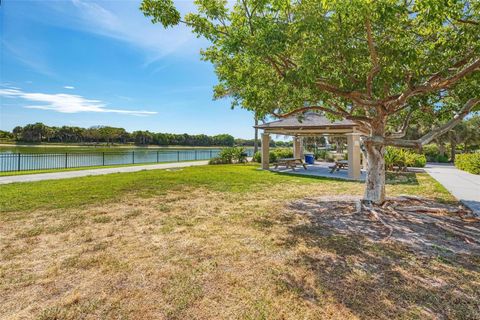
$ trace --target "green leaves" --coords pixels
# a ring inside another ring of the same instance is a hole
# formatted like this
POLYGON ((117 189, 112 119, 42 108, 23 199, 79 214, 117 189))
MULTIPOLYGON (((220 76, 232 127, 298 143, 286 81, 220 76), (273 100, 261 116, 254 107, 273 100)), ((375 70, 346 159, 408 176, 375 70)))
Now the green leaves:
POLYGON ((427 117, 432 121, 437 117, 450 117, 470 98, 480 95, 479 71, 474 72, 450 85, 437 89, 425 89, 407 98, 396 107, 388 105, 398 97, 424 85, 434 76, 445 79, 460 71, 464 66, 480 56, 480 2, 463 0, 423 0, 413 1, 379 0, 324 1, 312 0, 295 1, 285 0, 238 0, 232 5, 223 0, 195 0, 198 11, 185 14, 183 21, 171 0, 143 0, 141 10, 155 22, 167 27, 182 22, 190 26, 194 33, 211 40, 211 46, 202 52, 202 58, 214 64, 219 83, 214 90, 216 98, 231 96, 233 107, 240 106, 263 115, 286 112, 303 106, 305 102, 311 105, 320 104, 327 109, 344 115, 368 117, 373 120, 387 109, 387 126, 395 129, 405 116, 405 104, 415 109, 414 117, 427 117), (369 28, 371 39, 366 35, 369 28))
POLYGON ((180 14, 176 8, 172 0, 143 0, 140 7, 140 10, 143 11, 144 15, 151 18, 152 23, 161 23, 165 27, 170 27, 176 25, 180 22, 180 14))

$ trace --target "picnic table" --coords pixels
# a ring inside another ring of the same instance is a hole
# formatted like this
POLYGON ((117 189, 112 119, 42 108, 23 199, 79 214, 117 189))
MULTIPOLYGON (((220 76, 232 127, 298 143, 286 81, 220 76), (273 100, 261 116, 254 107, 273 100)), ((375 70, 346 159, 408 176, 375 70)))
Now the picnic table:
POLYGON ((338 160, 340 161, 335 161, 335 163, 334 165, 329 167, 331 169, 330 173, 332 173, 336 171, 338 171, 342 169, 348 169, 348 161, 346 160, 338 160))
POLYGON ((306 165, 301 158, 279 158, 275 164, 275 169, 277 169, 279 165, 280 166, 285 166, 287 169, 290 168, 294 171, 297 165, 299 165, 303 166, 304 169, 307 170, 307 166, 306 165))

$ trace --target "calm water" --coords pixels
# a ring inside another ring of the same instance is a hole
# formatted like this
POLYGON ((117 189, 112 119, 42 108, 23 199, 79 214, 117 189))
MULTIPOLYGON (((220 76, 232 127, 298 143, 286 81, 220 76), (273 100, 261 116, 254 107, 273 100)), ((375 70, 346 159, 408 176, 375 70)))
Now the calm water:
MULTIPOLYGON (((217 156, 220 152, 222 148, 184 148, 180 149, 168 148, 106 148, 84 147, 0 147, 0 172, 13 171, 57 169, 93 166, 103 166, 129 164, 168 162, 203 160, 207 160, 217 156)), ((253 153, 253 149, 246 149, 247 153, 250 157, 253 153)))

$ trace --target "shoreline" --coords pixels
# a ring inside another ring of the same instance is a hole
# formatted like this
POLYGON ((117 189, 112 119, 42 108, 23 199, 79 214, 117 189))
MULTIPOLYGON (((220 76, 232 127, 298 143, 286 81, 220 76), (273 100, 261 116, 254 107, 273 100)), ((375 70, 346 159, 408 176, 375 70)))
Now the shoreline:
MULTIPOLYGON (((0 143, 0 148, 80 148, 103 149, 209 149, 216 148, 220 149, 222 148, 226 148, 229 146, 179 146, 171 145, 167 146, 153 145, 140 146, 136 145, 116 145, 112 146, 102 145, 83 145, 53 144, 31 144, 33 145, 25 144, 5 144, 0 143)), ((245 146, 245 148, 253 148, 253 146, 245 146)))

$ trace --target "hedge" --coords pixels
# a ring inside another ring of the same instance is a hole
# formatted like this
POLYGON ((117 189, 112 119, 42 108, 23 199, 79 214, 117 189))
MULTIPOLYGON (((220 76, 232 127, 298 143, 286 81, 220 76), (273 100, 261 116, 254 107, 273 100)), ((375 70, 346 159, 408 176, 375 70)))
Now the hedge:
POLYGON ((466 171, 473 174, 480 174, 480 153, 473 153, 469 154, 460 154, 456 155, 455 160, 455 165, 458 169, 466 171))
MULTIPOLYGON (((283 158, 289 158, 293 157, 293 151, 292 149, 284 148, 276 148, 269 151, 269 162, 272 163, 277 161, 278 159, 283 158)), ((253 157, 253 161, 257 162, 261 162, 261 155, 260 151, 259 151, 255 153, 253 157)))
POLYGON ((416 153, 409 150, 396 148, 392 147, 387 147, 385 155, 385 165, 387 170, 393 170, 396 166, 400 170, 404 170, 408 167, 425 167, 426 163, 426 159, 425 155, 416 153))
POLYGON ((229 147, 221 150, 219 156, 214 158, 210 159, 209 164, 215 165, 216 164, 228 164, 236 162, 239 163, 246 162, 246 156, 245 149, 242 147, 229 147))

